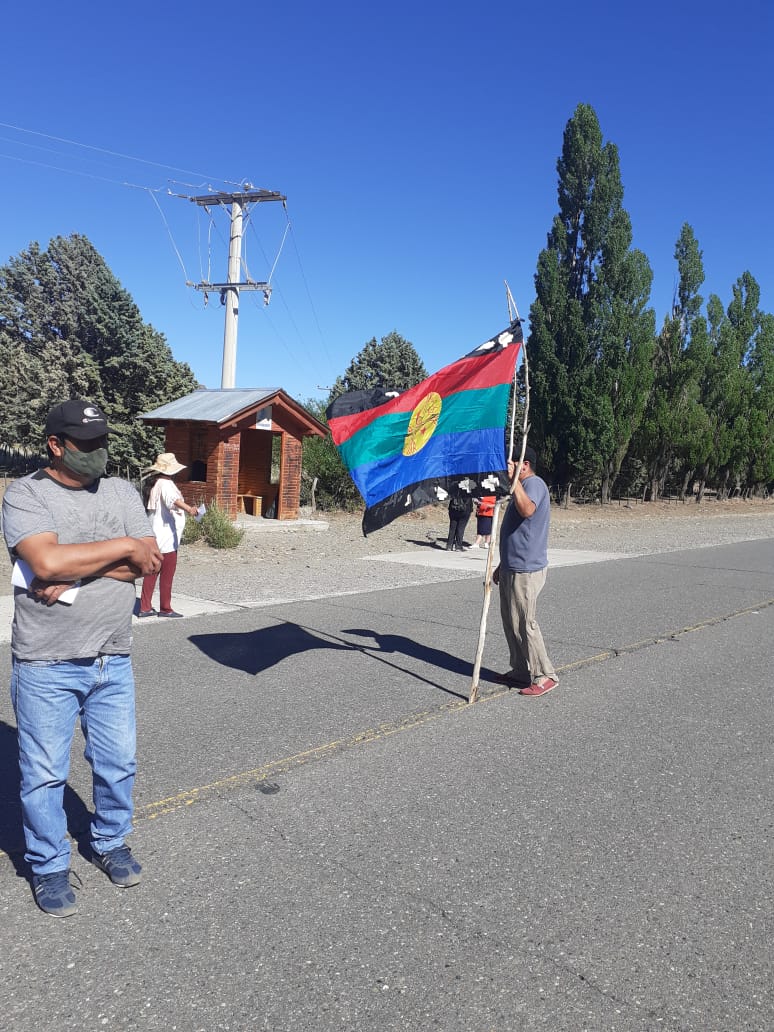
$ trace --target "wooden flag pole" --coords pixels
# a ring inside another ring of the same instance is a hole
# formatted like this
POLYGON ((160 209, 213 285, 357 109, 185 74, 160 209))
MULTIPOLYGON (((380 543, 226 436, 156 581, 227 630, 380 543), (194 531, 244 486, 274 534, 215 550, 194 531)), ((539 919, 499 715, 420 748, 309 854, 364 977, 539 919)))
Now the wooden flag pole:
POLYGON ((485 642, 487 618, 492 590, 492 569, 494 553, 493 545, 496 539, 500 505, 498 500, 495 505, 492 520, 492 527, 487 555, 484 588, 484 598, 479 630, 478 644, 475 658, 472 682, 468 701, 471 705, 476 702, 478 692, 480 671, 485 642))
MULTIPOLYGON (((524 341, 522 351, 525 387, 525 402, 522 429, 522 441, 519 461, 515 473, 514 480, 518 478, 523 462, 527 443, 528 433, 530 428, 528 420, 529 414, 530 392, 529 369, 526 344, 524 341)), ((516 319, 521 320, 506 280, 505 286, 508 300, 509 312, 514 311, 516 319)), ((513 456, 514 419, 512 419, 511 436, 509 455, 509 462, 513 456)), ((514 387, 516 383, 516 375, 514 375, 514 387)), ((515 390, 514 392, 514 412, 515 410, 515 390)))
MULTIPOLYGON (((487 620, 492 590, 492 570, 495 548, 497 544, 497 534, 501 499, 497 500, 494 509, 486 566, 484 586, 484 597, 479 630, 479 636, 468 703, 474 704, 477 699, 482 659, 485 644, 487 620)), ((520 457, 514 475, 514 481, 518 479, 522 466, 527 442, 530 386, 526 346, 525 341, 522 345, 522 353, 525 381, 525 404, 522 431, 522 440, 520 457)), ((512 461, 513 456, 516 394, 516 371, 514 368, 514 387, 508 461, 512 461)), ((506 280, 505 284, 510 321, 521 320, 506 280)))

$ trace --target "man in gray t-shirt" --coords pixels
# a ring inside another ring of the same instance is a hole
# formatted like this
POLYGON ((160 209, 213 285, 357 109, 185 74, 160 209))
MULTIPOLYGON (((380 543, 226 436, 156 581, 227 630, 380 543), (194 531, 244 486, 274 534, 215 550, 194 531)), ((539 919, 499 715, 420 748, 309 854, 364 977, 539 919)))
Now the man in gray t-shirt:
POLYGON ((509 461, 508 468, 512 483, 512 493, 502 524, 500 540, 500 563, 493 575, 494 584, 499 584, 501 616, 510 654, 511 669, 502 676, 503 682, 520 689, 520 694, 530 697, 540 696, 555 688, 558 682, 555 670, 547 654, 536 616, 537 598, 545 583, 548 563, 547 552, 550 516, 550 497, 546 483, 535 474, 536 452, 528 445, 518 478, 514 478, 516 465, 509 461))
POLYGON ((14 607, 11 693, 18 731, 22 810, 26 847, 36 901, 46 913, 62 917, 77 912, 69 875, 70 852, 63 801, 72 738, 78 717, 86 741, 85 756, 92 768, 94 811, 90 832, 93 861, 120 887, 138 884, 142 870, 124 840, 131 831, 133 786, 136 767, 135 748, 134 682, 130 658, 132 613, 135 601, 134 579, 159 571, 161 557, 139 494, 126 482, 105 476, 108 428, 105 416, 95 404, 69 400, 52 409, 45 424, 49 466, 8 486, 2 504, 2 531, 14 565, 14 607))

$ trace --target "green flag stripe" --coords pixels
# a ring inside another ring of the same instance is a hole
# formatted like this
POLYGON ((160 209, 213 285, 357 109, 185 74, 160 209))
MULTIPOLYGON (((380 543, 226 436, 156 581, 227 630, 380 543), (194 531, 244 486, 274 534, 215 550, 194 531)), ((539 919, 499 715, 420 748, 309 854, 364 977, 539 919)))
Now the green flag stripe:
MULTIPOLYGON (((458 392, 442 399, 442 408, 434 435, 447 434, 482 429, 504 424, 511 383, 506 383, 492 387, 458 392)), ((401 453, 411 417, 410 411, 384 415, 355 434, 340 445, 339 451, 348 469, 353 470, 363 464, 394 456, 401 453)))

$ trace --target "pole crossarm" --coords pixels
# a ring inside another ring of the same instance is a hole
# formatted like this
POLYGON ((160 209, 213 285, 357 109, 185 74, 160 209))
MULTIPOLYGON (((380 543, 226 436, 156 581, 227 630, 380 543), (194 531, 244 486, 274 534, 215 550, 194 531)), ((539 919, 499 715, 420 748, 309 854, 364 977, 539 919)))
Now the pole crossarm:
POLYGON ((201 206, 207 206, 217 204, 226 204, 237 203, 241 205, 271 201, 286 201, 286 196, 278 192, 266 190, 249 190, 240 192, 228 193, 224 192, 212 193, 201 196, 194 196, 187 198, 192 202, 201 206))
POLYGON ((214 283, 208 282, 194 283, 190 281, 185 282, 187 286, 193 286, 195 289, 207 292, 212 292, 235 289, 242 290, 259 290, 265 293, 271 293, 272 288, 270 284, 263 282, 249 281, 239 282, 214 283))

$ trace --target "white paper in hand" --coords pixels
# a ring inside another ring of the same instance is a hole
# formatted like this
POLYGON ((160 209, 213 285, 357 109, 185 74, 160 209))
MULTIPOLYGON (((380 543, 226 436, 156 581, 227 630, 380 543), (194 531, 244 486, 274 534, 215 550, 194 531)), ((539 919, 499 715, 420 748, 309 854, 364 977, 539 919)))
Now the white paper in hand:
MULTIPOLYGON (((28 564, 22 559, 15 561, 12 571, 11 582, 13 586, 21 588, 29 589, 35 576, 28 564)), ((77 583, 63 592, 57 601, 68 605, 72 604, 79 590, 79 584, 77 583)))

